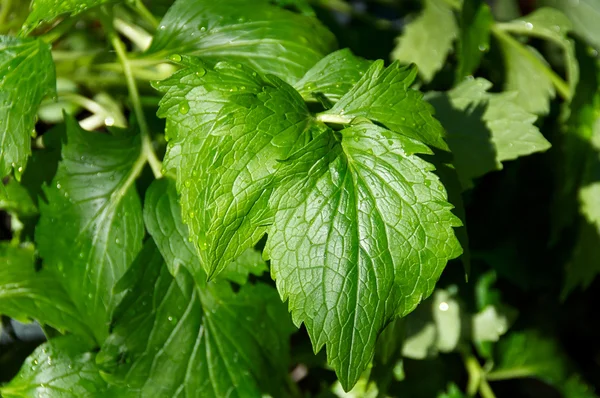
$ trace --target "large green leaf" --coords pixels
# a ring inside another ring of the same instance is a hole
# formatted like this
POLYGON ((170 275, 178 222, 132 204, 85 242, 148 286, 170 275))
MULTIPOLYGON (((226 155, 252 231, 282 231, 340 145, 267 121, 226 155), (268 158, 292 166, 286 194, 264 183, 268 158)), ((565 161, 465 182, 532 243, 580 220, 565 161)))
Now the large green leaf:
POLYGON ((49 325, 61 331, 69 331, 92 338, 92 334, 89 328, 80 320, 78 312, 74 305, 53 273, 43 268, 37 272, 35 268, 33 247, 29 246, 20 247, 11 245, 5 242, 0 242, 0 314, 9 316, 23 322, 29 322, 32 318, 40 323, 49 325))
POLYGON ((396 47, 392 53, 391 58, 407 64, 414 63, 418 66, 419 73, 425 82, 429 82, 442 67, 448 54, 452 49, 452 44, 458 33, 458 28, 450 3, 444 0, 425 0, 421 14, 406 26, 404 32, 398 37, 396 47))
MULTIPOLYGON (((540 114, 548 113, 549 109, 548 100, 554 96, 554 87, 549 74, 544 71, 549 67, 538 53, 533 49, 522 44, 501 32, 498 37, 506 58, 505 64, 507 69, 506 90, 519 92, 517 102, 530 112, 540 114)), ((549 8, 541 8, 526 16, 510 22, 498 24, 496 28, 498 31, 539 38, 552 42, 560 47, 564 53, 565 65, 569 87, 569 96, 573 96, 579 77, 579 70, 573 40, 567 36, 572 29, 572 25, 568 18, 559 11, 549 8)))
POLYGON ((410 312, 431 290, 446 262, 461 252, 452 230, 459 222, 451 213, 444 188, 432 171, 433 167, 415 155, 432 153, 426 145, 406 136, 423 136, 443 147, 442 128, 430 113, 432 109, 410 85, 416 75, 416 68, 402 68, 395 64, 384 71, 379 61, 330 110, 312 117, 301 97, 293 88, 273 77, 262 77, 246 68, 220 63, 212 70, 190 58, 181 58, 188 67, 157 86, 165 92, 159 115, 166 116, 170 149, 167 155, 168 164, 177 174, 177 188, 181 195, 183 221, 188 223, 191 238, 200 254, 202 265, 210 276, 216 274, 255 242, 269 229, 268 249, 280 294, 290 300, 289 306, 296 324, 306 323, 316 351, 326 343, 330 362, 336 370, 345 388, 352 386, 371 359, 377 334, 393 318, 410 312), (344 125, 362 118, 363 123, 367 117, 394 128, 397 133, 369 123, 336 131, 319 121, 344 125))
POLYGON ((447 145, 444 140, 444 131, 440 123, 432 116, 433 110, 429 104, 422 100, 423 95, 419 92, 410 88, 417 74, 417 67, 401 67, 397 61, 385 69, 383 61, 379 60, 375 62, 351 90, 344 95, 335 105, 332 109, 322 113, 321 120, 339 123, 349 123, 356 117, 368 118, 383 125, 391 130, 420 141, 428 145, 447 150, 447 145))
POLYGON ((269 196, 277 180, 283 159, 309 139, 315 126, 301 96, 291 87, 274 76, 262 77, 245 67, 219 63, 214 70, 192 65, 159 84, 159 89, 166 91, 159 114, 167 117, 168 136, 170 148, 166 156, 166 163, 176 162, 177 186, 180 193, 184 222, 188 224, 191 238, 200 254, 202 265, 209 276, 216 275, 260 239, 265 232, 271 215, 268 206, 269 196))
POLYGON ((0 394, 5 398, 26 398, 49 397, 72 398, 89 398, 103 396, 116 396, 105 394, 107 386, 100 374, 95 362, 95 353, 90 351, 94 348, 88 343, 82 341, 75 336, 71 335, 53 339, 37 348, 26 360, 17 376, 7 385, 0 387, 0 394))
POLYGON ((38 39, 24 39, 4 36, 0 36, 0 178, 5 177, 14 169, 18 178, 22 174, 31 151, 30 146, 31 135, 34 130, 37 109, 43 97, 55 92, 55 71, 49 45, 38 39))
POLYGON ((312 66, 335 47, 335 38, 315 17, 295 13, 272 4, 269 0, 258 0, 250 2, 243 0, 200 1, 192 0, 177 0, 164 17, 148 52, 166 54, 177 53, 197 55, 208 62, 214 63, 220 60, 245 63, 261 72, 273 74, 289 82, 295 82, 312 66))
POLYGON ((23 27, 24 34, 30 33, 41 22, 51 22, 57 17, 63 14, 68 14, 72 16, 86 11, 91 8, 105 4, 115 3, 121 0, 33 0, 31 6, 31 11, 23 27))
MULTIPOLYGON (((171 274, 180 280, 179 273, 180 267, 185 267, 199 285, 205 282, 206 274, 201 265, 199 256, 191 241, 187 238, 189 235, 187 226, 183 224, 179 202, 174 183, 168 179, 154 181, 146 192, 144 208, 144 218, 148 230, 163 252, 163 256, 174 260, 166 262, 171 274), (173 236, 185 236, 186 239, 172 239, 173 236)), ((223 270, 221 276, 239 284, 246 284, 249 274, 260 275, 268 269, 260 253, 252 249, 248 249, 223 270)), ((186 285, 182 279, 182 288, 186 285)))
POLYGON ((125 271, 141 248, 144 231, 140 200, 134 185, 135 178, 145 163, 145 158, 141 155, 140 138, 125 135, 119 136, 88 132, 81 129, 75 120, 67 118, 67 142, 62 149, 62 160, 52 184, 44 190, 48 203, 40 203, 41 218, 36 230, 36 239, 40 253, 49 271, 54 272, 62 283, 68 295, 79 310, 82 321, 89 325, 98 341, 103 341, 108 329, 109 316, 118 298, 113 293, 113 286, 125 271))
POLYGON ((472 188, 472 179, 503 167, 501 162, 546 150, 551 146, 534 124, 537 117, 524 109, 517 102, 516 93, 487 93, 492 84, 483 78, 466 80, 448 92, 431 92, 426 97, 436 110, 436 116, 442 123, 448 134, 447 140, 454 157, 454 164, 463 188, 472 188))
MULTIPOLYGON (((205 282, 197 286, 184 268, 180 270, 178 283, 173 279, 153 241, 149 240, 120 285, 127 288, 128 292, 115 312, 111 334, 103 346, 97 360, 105 376, 111 383, 128 387, 130 396, 243 397, 260 396, 260 391, 269 392, 275 396, 288 396, 285 385, 288 365, 289 337, 292 330, 288 315, 275 290, 263 284, 244 286, 235 294, 227 282, 205 282)), ((183 247, 185 236, 165 229, 169 236, 163 236, 161 250, 170 266, 180 260, 177 252, 170 251, 172 247, 183 247)), ((170 213, 160 215, 166 219, 172 218, 170 213)))
POLYGON ((343 387, 347 390, 355 383, 372 358, 377 335, 389 321, 412 311, 423 298, 428 296, 447 261, 462 252, 451 228, 461 224, 451 213, 444 188, 432 171, 433 167, 415 155, 431 152, 424 144, 371 124, 360 124, 340 131, 341 144, 337 144, 334 134, 327 132, 309 144, 294 161, 292 177, 281 189, 283 193, 276 204, 278 211, 269 234, 266 251, 271 260, 272 272, 282 297, 288 300, 295 324, 305 323, 316 352, 327 343, 328 362, 335 368, 343 387))

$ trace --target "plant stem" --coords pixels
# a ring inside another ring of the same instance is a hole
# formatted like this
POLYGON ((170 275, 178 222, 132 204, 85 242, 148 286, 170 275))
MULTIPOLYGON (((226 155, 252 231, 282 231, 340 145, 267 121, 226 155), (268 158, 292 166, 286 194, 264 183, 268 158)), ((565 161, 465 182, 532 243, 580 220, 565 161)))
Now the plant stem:
POLYGON ((105 24, 108 38, 116 52, 123 69, 134 112, 138 122, 140 130, 142 142, 142 150, 152 170, 154 175, 157 179, 162 177, 162 163, 157 157, 153 148, 148 126, 141 103, 136 81, 132 71, 131 66, 127 57, 126 49, 124 44, 112 26, 112 21, 107 14, 105 24))
POLYGON ((550 68, 548 67, 521 43, 495 24, 492 28, 492 33, 496 36, 498 40, 503 41, 508 45, 512 46, 531 62, 535 67, 539 69, 542 73, 548 77, 555 87, 560 96, 566 100, 570 100, 571 96, 570 88, 566 82, 550 68))
POLYGON ((134 7, 134 8, 141 17, 151 26, 155 29, 158 27, 158 22, 156 18, 154 16, 146 7, 143 3, 142 0, 135 0, 134 7))
POLYGON ((338 124, 342 125, 349 124, 351 123, 352 119, 346 116, 340 115, 330 114, 324 113, 320 113, 316 115, 316 119, 321 122, 325 123, 338 124))
POLYGON ((5 24, 6 19, 8 16, 10 12, 12 5, 12 1, 14 0, 4 0, 2 3, 2 8, 0 12, 0 26, 4 26, 5 24))
POLYGON ((462 349, 461 352, 466 369, 469 376, 467 388, 467 396, 475 396, 477 390, 482 398, 496 398, 494 393, 487 381, 485 372, 482 368, 478 360, 472 354, 469 349, 462 349))
POLYGON ((503 370, 488 373, 486 377, 490 381, 496 381, 512 379, 519 378, 523 378, 531 376, 534 373, 528 368, 522 367, 524 368, 519 368, 503 370))

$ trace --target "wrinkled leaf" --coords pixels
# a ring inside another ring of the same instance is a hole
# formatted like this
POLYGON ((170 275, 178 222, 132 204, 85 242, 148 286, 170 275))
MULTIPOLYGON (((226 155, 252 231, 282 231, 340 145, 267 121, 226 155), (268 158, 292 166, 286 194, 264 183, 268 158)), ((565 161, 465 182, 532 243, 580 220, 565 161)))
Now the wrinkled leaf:
POLYGON ((413 67, 401 67, 397 61, 385 69, 382 61, 375 61, 355 86, 338 101, 333 108, 323 113, 346 123, 357 117, 367 118, 382 124, 389 129, 434 147, 446 150, 447 146, 444 140, 444 131, 441 125, 432 115, 433 110, 429 104, 422 100, 423 95, 410 87, 416 77, 417 69, 413 67))
POLYGON ((328 362, 335 368, 343 387, 347 390, 353 385, 372 358, 377 333, 394 317, 409 314, 423 298, 429 295, 446 262, 460 254, 460 248, 451 228, 460 224, 452 214, 442 185, 431 171, 433 167, 415 155, 430 152, 426 146, 402 135, 392 133, 375 125, 363 124, 341 130, 341 145, 337 145, 330 133, 325 133, 308 145, 294 161, 295 177, 282 187, 283 194, 276 205, 278 209, 273 226, 270 230, 266 251, 271 260, 272 273, 283 299, 288 299, 294 322, 298 325, 303 322, 306 326, 316 352, 327 343, 328 362))

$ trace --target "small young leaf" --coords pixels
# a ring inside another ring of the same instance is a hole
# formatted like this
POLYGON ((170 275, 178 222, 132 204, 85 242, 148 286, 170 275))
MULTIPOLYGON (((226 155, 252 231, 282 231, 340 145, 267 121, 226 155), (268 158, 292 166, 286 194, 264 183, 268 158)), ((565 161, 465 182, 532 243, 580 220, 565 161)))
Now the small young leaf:
POLYGON ((74 119, 67 118, 67 142, 62 149, 62 160, 51 186, 44 190, 48 203, 40 203, 41 218, 36 230, 36 241, 45 264, 62 282, 68 295, 78 308, 84 322, 90 326, 98 341, 103 341, 108 329, 109 315, 118 299, 113 293, 113 286, 133 260, 141 247, 144 230, 140 200, 134 185, 135 177, 146 162, 142 156, 139 137, 119 137, 83 131, 74 119), (60 235, 56 231, 57 225, 61 228, 60 235))
POLYGON ((88 327, 81 321, 76 308, 53 273, 43 268, 39 271, 35 270, 33 247, 28 246, 22 247, 16 247, 4 242, 0 242, 0 303, 0 314, 9 316, 23 322, 28 322, 33 319, 40 323, 49 325, 61 331, 68 331, 76 333, 81 336, 86 336, 91 339, 93 335, 88 327))
POLYGON ((415 155, 430 152, 426 145, 374 125, 366 124, 347 128, 341 131, 341 145, 336 145, 334 136, 329 132, 322 134, 321 145, 315 139, 303 152, 303 161, 294 160, 296 171, 294 177, 281 187, 282 194, 274 205, 278 209, 265 251, 271 260, 272 273, 283 299, 288 299, 294 322, 298 325, 303 322, 306 326, 316 352, 327 343, 328 361, 336 371, 344 389, 349 390, 371 360, 377 335, 389 321, 412 311, 423 298, 428 296, 447 261, 458 256, 461 251, 452 229, 461 223, 452 215, 443 186, 431 171, 433 167, 415 155))
POLYGON ((31 137, 34 130, 36 113, 42 98, 55 92, 55 71, 49 45, 38 39, 23 39, 4 36, 0 36, 0 179, 11 173, 13 168, 19 180, 31 152, 30 145, 31 137))
POLYGON ((102 379, 95 362, 95 354, 89 351, 94 347, 72 335, 55 338, 37 348, 26 360, 17 376, 9 383, 0 388, 0 393, 4 398, 45 397, 78 398, 91 398, 101 396, 116 396, 114 395, 104 395, 107 387, 106 382, 102 379))
POLYGON ((36 28, 40 22, 51 22, 57 17, 63 14, 68 14, 71 16, 84 12, 91 8, 110 3, 115 3, 121 0, 33 0, 31 7, 31 11, 22 29, 25 34, 29 34, 32 30, 36 28))
MULTIPOLYGON (((130 278, 129 291, 115 312, 112 333, 103 346, 97 361, 110 383, 126 386, 140 396, 176 396, 180 394, 198 397, 230 396, 235 397, 260 396, 260 391, 269 392, 275 396, 287 396, 285 381, 288 365, 288 340, 291 329, 287 314, 274 289, 262 284, 244 286, 235 294, 226 282, 205 282, 197 287, 184 267, 179 272, 180 282, 176 283, 170 274, 153 241, 150 238, 126 277, 130 278), (186 288, 179 289, 182 282, 186 288)), ((171 242, 179 241, 176 247, 181 247, 184 237, 175 232, 170 238, 171 242)), ((169 254, 168 263, 176 259, 169 254)))
POLYGON ((398 37, 396 47, 390 57, 405 64, 414 63, 418 66, 419 73, 425 82, 431 81, 437 71, 441 70, 448 54, 452 49, 452 44, 458 33, 458 29, 452 9, 448 2, 444 0, 425 0, 421 14, 407 25, 402 35, 398 37))
POLYGON ((472 187, 472 179, 494 170, 502 169, 501 162, 538 152, 547 150, 551 145, 542 135, 534 124, 536 116, 528 112, 516 103, 516 93, 487 93, 492 84, 485 79, 479 78, 464 82, 446 93, 428 93, 427 98, 436 110, 436 116, 442 123, 448 133, 447 141, 454 156, 454 164, 464 189, 472 187))
POLYGON ((305 72, 335 47, 335 38, 316 18, 295 13, 272 4, 269 0, 258 0, 250 2, 243 0, 198 1, 194 0, 177 0, 169 10, 161 22, 149 51, 164 54, 180 53, 200 56, 205 61, 213 63, 224 59, 232 63, 240 62, 245 63, 259 71, 275 75, 282 79, 292 83, 300 79, 305 72))
POLYGON ((322 115, 329 115, 346 123, 357 117, 363 117, 382 124, 386 127, 405 136, 416 139, 428 145, 444 150, 448 148, 444 140, 444 130, 438 121, 432 116, 433 110, 429 104, 422 100, 423 95, 410 87, 416 77, 417 70, 414 66, 406 67, 401 67, 397 61, 385 68, 382 60, 374 62, 358 83, 338 101, 332 109, 322 113, 322 115))
POLYGON ((348 49, 343 49, 334 52, 328 55, 321 60, 306 73, 303 78, 294 84, 295 88, 303 97, 307 101, 316 101, 313 93, 321 93, 327 97, 331 102, 336 102, 352 88, 361 78, 373 62, 356 56, 348 49))

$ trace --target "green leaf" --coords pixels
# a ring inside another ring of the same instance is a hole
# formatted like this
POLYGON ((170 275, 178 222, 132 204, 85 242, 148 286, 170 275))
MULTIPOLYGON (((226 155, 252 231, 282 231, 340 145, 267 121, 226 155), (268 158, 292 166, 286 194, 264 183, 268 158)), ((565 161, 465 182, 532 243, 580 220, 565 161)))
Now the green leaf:
POLYGON ((77 310, 57 279, 52 273, 44 268, 36 272, 33 247, 29 246, 17 247, 4 242, 0 242, 0 302, 0 313, 23 322, 29 322, 32 318, 40 323, 49 325, 62 332, 69 331, 85 336, 91 337, 92 333, 80 319, 77 310))
POLYGON ((0 179, 11 173, 14 168, 18 180, 25 167, 27 159, 31 152, 30 145, 31 136, 34 131, 36 112, 42 98, 55 92, 55 71, 49 45, 38 39, 24 39, 5 36, 0 36, 0 179))
POLYGON ((106 389, 106 383, 102 378, 95 363, 95 354, 89 351, 94 348, 74 335, 55 338, 37 348, 26 360, 17 376, 8 384, 0 388, 0 393, 4 398, 49 397, 74 398, 103 396, 106 389))
MULTIPOLYGON (((548 100, 554 97, 554 86, 557 80, 548 73, 549 67, 535 50, 505 36, 500 33, 499 39, 506 58, 507 77, 505 90, 518 92, 518 102, 530 112, 540 114, 546 114, 549 110, 548 100)), ((511 33, 539 38, 555 43, 563 50, 568 81, 567 96, 572 97, 579 78, 579 69, 575 52, 574 42, 567 35, 572 29, 572 25, 568 18, 561 12, 550 8, 541 8, 528 15, 507 23, 501 23, 497 25, 497 29, 511 33)))
POLYGON ((200 56, 203 60, 212 63, 225 59, 232 63, 245 63, 259 71, 275 75, 291 83, 300 79, 305 72, 335 47, 335 38, 316 18, 300 14, 275 6, 268 0, 258 0, 251 2, 244 0, 224 0, 213 2, 189 0, 177 0, 164 17, 148 52, 165 54, 180 53, 200 56))
POLYGON ((214 70, 197 66, 184 69, 157 86, 166 93, 162 100, 159 115, 167 118, 169 149, 165 158, 166 163, 176 163, 177 189, 181 195, 182 221, 188 224, 191 239, 200 255, 201 263, 209 277, 214 277, 249 248, 254 246, 265 233, 272 214, 268 207, 268 200, 278 178, 281 162, 308 140, 316 127, 301 96, 291 87, 274 76, 263 77, 245 67, 219 63, 214 70))
POLYGON ((556 340, 540 334, 533 330, 527 330, 523 332, 513 332, 499 342, 496 346, 496 365, 492 372, 488 374, 488 380, 501 380, 525 377, 535 377, 551 385, 564 394, 565 398, 574 398, 582 396, 596 397, 591 387, 587 385, 574 370, 570 361, 556 340))
POLYGON ((31 7, 31 11, 22 29, 24 34, 28 34, 38 26, 42 22, 51 22, 60 15, 65 14, 72 16, 79 14, 86 11, 91 8, 105 4, 114 3, 120 0, 33 0, 31 7))
POLYGON ((437 92, 429 93, 426 97, 436 110, 436 117, 442 122, 448 134, 447 140, 454 157, 454 164, 464 189, 472 187, 474 178, 502 168, 501 162, 511 160, 537 152, 546 151, 550 145, 534 124, 536 116, 523 109, 516 101, 516 93, 487 93, 492 84, 483 78, 467 80, 446 93, 437 92))
POLYGON ((423 9, 420 15, 406 26, 404 32, 397 39, 397 44, 391 55, 392 60, 397 60, 405 64, 414 63, 418 66, 420 76, 426 82, 431 81, 437 71, 441 70, 448 54, 452 49, 452 44, 458 33, 458 29, 452 8, 446 0, 425 0, 423 9))
MULTIPOLYGON (((147 190, 144 207, 144 219, 148 230, 162 252, 164 258, 173 259, 167 262, 171 274, 179 280, 180 267, 185 267, 200 286, 206 279, 206 274, 201 265, 196 250, 190 240, 187 226, 183 224, 178 198, 174 183, 166 179, 154 181, 147 190), (182 235, 186 239, 181 239, 182 235)), ((247 282, 249 274, 260 275, 268 269, 260 253, 252 249, 247 249, 220 273, 222 277, 242 285, 247 282)), ((180 287, 184 288, 185 284, 183 280, 180 287)))
POLYGON ((379 60, 374 62, 369 69, 352 89, 339 100, 332 109, 322 113, 321 120, 328 122, 349 123, 356 117, 361 117, 373 120, 396 132, 418 140, 428 145, 444 150, 448 148, 444 140, 444 130, 438 121, 432 116, 433 110, 429 104, 422 100, 423 95, 419 92, 410 88, 416 76, 417 71, 415 67, 401 67, 397 61, 385 69, 383 61, 379 60))
POLYGON ((51 186, 44 189, 48 203, 40 203, 41 218, 36 230, 36 238, 40 254, 47 268, 60 279, 68 295, 78 308, 82 321, 89 325, 98 341, 103 341, 108 329, 109 315, 118 299, 113 293, 113 286, 132 262, 141 247, 144 231, 141 206, 134 182, 145 163, 145 158, 141 153, 139 137, 119 136, 88 132, 81 129, 75 120, 67 117, 67 140, 62 149, 62 160, 51 186), (55 229, 60 225, 60 233, 55 229))
POLYGON ((489 6, 483 0, 464 0, 461 12, 459 40, 457 47, 457 52, 458 64, 456 74, 456 81, 459 82, 465 77, 473 75, 479 66, 484 53, 489 50, 490 40, 490 33, 494 20, 489 6))
POLYGON ((458 256, 461 250, 452 230, 460 223, 451 213, 443 186, 432 172, 433 167, 415 155, 431 152, 426 146, 414 140, 373 125, 366 124, 349 127, 341 131, 341 144, 337 144, 333 134, 325 133, 309 144, 294 161, 295 176, 281 187, 282 194, 275 205, 278 209, 265 251, 271 260, 272 273, 283 299, 288 299, 294 323, 305 323, 316 352, 326 343, 329 364, 334 367, 345 391, 352 387, 372 358, 377 334, 395 317, 406 315, 415 308, 422 298, 428 296, 447 261, 458 256))
POLYGON ((328 55, 321 60, 306 73, 303 78, 294 84, 295 89, 303 96, 305 101, 316 101, 313 93, 323 93, 331 102, 336 102, 352 88, 361 78, 368 69, 372 62, 356 56, 348 49, 343 49, 334 52, 328 55))
POLYGON ((4 210, 10 213, 15 213, 21 216, 31 216, 37 214, 37 208, 27 190, 15 180, 11 179, 4 187, 6 191, 6 197, 0 197, 0 210, 4 210))
POLYGON ((453 383, 451 383, 448 387, 447 391, 443 393, 438 395, 438 398, 466 398, 467 396, 453 383))
MULTIPOLYGON (((128 292, 115 312, 112 333, 103 346, 97 360, 105 376, 111 383, 127 386, 133 396, 176 396, 213 397, 217 396, 246 397, 260 396, 260 391, 269 392, 275 396, 288 396, 284 386, 288 367, 289 337, 291 330, 287 314, 274 289, 262 284, 244 286, 235 294, 226 282, 205 282, 197 286, 184 268, 178 273, 185 286, 183 290, 170 274, 154 243, 149 240, 126 276, 128 292)), ((184 236, 174 233, 168 239, 179 247, 183 245, 184 236)), ((176 253, 169 253, 167 263, 177 261, 176 253)), ((165 241, 162 250, 165 254, 165 241)))
POLYGON ((511 41, 501 40, 499 42, 504 55, 506 74, 505 90, 517 92, 517 96, 518 104, 529 112, 536 114, 547 114, 549 111, 549 100, 555 97, 555 88, 550 78, 546 75, 539 72, 541 67, 549 68, 549 66, 538 52, 533 47, 517 44, 511 41))
POLYGON ((238 284, 243 285, 247 283, 250 274, 257 276, 262 275, 268 268, 265 261, 264 261, 260 252, 254 249, 247 249, 222 272, 222 277, 238 284))
POLYGON ((563 0, 542 0, 541 4, 553 7, 563 12, 573 24, 573 31, 585 39, 598 50, 600 47, 600 26, 597 22, 600 18, 600 4, 595 0, 582 0, 567 2, 563 0))
POLYGON ((421 360, 436 355, 440 352, 451 352, 455 350, 462 336, 462 317, 464 311, 453 293, 447 290, 437 289, 434 294, 406 318, 406 334, 402 350, 403 357, 421 360))
POLYGON ((583 221, 579 227, 577 233, 577 241, 573 250, 572 256, 566 265, 564 284, 563 289, 561 294, 563 299, 565 298, 573 291, 577 288, 584 290, 588 288, 594 280, 600 273, 600 265, 598 261, 600 254, 600 226, 583 221))

